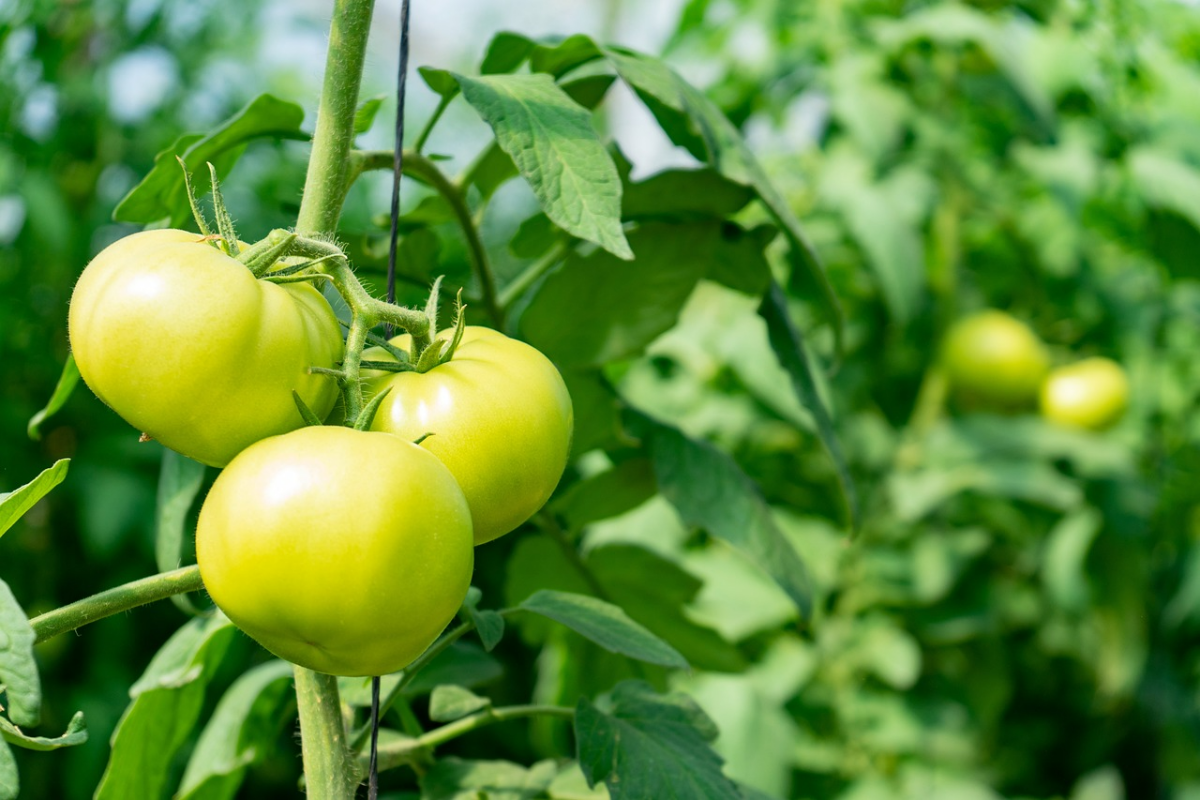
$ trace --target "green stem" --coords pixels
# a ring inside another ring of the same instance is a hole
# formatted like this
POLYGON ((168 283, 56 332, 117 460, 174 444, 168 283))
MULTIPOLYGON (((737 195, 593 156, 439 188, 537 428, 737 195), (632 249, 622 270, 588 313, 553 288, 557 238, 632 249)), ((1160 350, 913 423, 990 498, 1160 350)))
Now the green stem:
POLYGON ((141 579, 99 593, 61 608, 34 617, 31 622, 38 643, 99 620, 149 603, 169 598, 174 595, 202 590, 203 586, 198 566, 193 565, 141 579))
POLYGON ((361 379, 360 370, 362 351, 365 346, 368 327, 361 312, 353 311, 347 338, 343 366, 344 378, 346 385, 346 424, 350 426, 356 425, 363 408, 364 396, 361 379))
POLYGON ((539 260, 529 266, 510 283, 505 286, 499 297, 499 302, 502 308, 506 313, 510 309, 513 303, 532 287, 535 282, 548 272, 562 260, 568 249, 567 243, 562 242, 552 248, 539 260))
MULTIPOLYGON (((309 165, 296 227, 299 234, 313 236, 335 234, 348 181, 355 114, 374 0, 335 0, 324 79, 309 165)), ((357 775, 351 752, 347 749, 336 678, 296 666, 296 690, 302 742, 303 763, 308 796, 314 800, 353 800, 357 775)), ((367 296, 343 259, 327 272, 338 283, 355 286, 367 296)))
MULTIPOLYGON (((492 724, 514 719, 537 716, 550 716, 572 719, 575 713, 574 708, 546 705, 518 705, 485 710, 443 726, 418 737, 381 746, 378 750, 378 764, 381 772, 410 762, 423 751, 443 744, 467 733, 492 724)), ((366 759, 360 755, 359 762, 360 770, 365 770, 366 759)))
POLYGON ((374 0, 336 0, 331 26, 324 80, 313 139, 313 147, 296 227, 300 234, 332 234, 336 229, 347 184, 349 158, 354 136, 353 127, 374 0))
MULTIPOLYGON (((482 299, 486 311, 497 327, 503 327, 504 313, 498 298, 495 276, 478 228, 473 218, 463 189, 444 174, 433 161, 415 151, 408 150, 403 155, 404 173, 431 187, 447 201, 465 238, 474 269, 482 287, 482 299)), ((352 154, 355 164, 352 172, 355 176, 369 170, 394 168, 394 154, 389 151, 358 151, 352 154)))
POLYGON ((353 800, 358 778, 353 756, 347 745, 336 678, 296 666, 295 671, 295 686, 301 719, 301 738, 306 790, 307 796, 319 800, 353 800))
POLYGON ((422 152, 429 136, 431 135, 433 129, 450 103, 458 95, 457 94, 442 95, 435 110, 421 131, 414 145, 414 150, 418 153, 422 152))
MULTIPOLYGON (((379 714, 381 719, 419 672, 423 668, 462 636, 473 629, 474 625, 469 622, 464 622, 457 627, 445 634, 435 642, 423 653, 403 670, 399 679, 386 696, 381 697, 379 714)), ((370 726, 365 726, 353 736, 351 747, 356 752, 360 751, 365 744, 370 734, 370 726)))

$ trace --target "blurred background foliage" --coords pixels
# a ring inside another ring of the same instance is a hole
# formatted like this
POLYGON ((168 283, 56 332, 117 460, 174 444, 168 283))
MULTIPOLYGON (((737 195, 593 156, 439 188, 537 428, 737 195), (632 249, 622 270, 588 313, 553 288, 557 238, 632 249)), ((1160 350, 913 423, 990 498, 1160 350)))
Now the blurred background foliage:
MULTIPOLYGON (((668 59, 708 92, 744 131, 796 208, 846 306, 847 348, 840 360, 799 275, 789 286, 818 356, 833 365, 824 388, 861 492, 861 530, 847 537, 832 470, 770 352, 750 299, 703 282, 673 328, 639 357, 608 367, 608 377, 629 402, 721 446, 757 480, 810 571, 818 599, 813 619, 799 626, 786 596, 745 560, 683 524, 655 490, 645 463, 595 451, 579 459, 574 475, 594 476, 619 463, 608 509, 556 506, 607 591, 637 619, 679 647, 697 669, 672 679, 715 718, 729 774, 773 797, 885 800, 1200 798, 1200 524, 1195 489, 1200 472, 1200 96, 1200 9, 1177 0, 1048 0, 955 2, 880 0, 690 0, 664 46, 668 59), (1030 323, 1061 363, 1101 354, 1123 363, 1134 385, 1132 408, 1118 427, 1101 435, 1052 428, 1031 414, 994 417, 920 401, 943 331, 956 317, 987 306, 1005 309, 1030 323)), ((181 132, 207 129, 263 90, 312 106, 315 96, 261 32, 266 24, 320 37, 324 24, 222 0, 167 4, 117 0, 64 4, 9 1, 0 10, 0 490, 12 489, 60 456, 74 458, 68 481, 0 543, 0 570, 31 614, 154 570, 153 511, 160 454, 84 390, 31 442, 24 425, 50 395, 66 352, 65 311, 72 283, 90 256, 132 228, 111 223, 111 208, 181 132), (129 74, 150 83, 130 93, 129 74)), ((106 740, 127 701, 127 689, 182 616, 162 603, 40 647, 49 729, 83 709, 94 737, 87 746, 50 754, 19 753, 27 797, 89 797, 107 760, 106 740)), ((462 678, 499 698, 565 702, 609 688, 632 667, 564 631, 527 623, 492 656, 464 648, 462 678)), ((226 186, 242 229, 257 235, 293 220, 305 165, 301 144, 253 144, 226 186)), ((476 581, 490 607, 545 587, 585 591, 553 539, 530 529, 481 550, 476 581)), ((565 752, 567 729, 541 720, 532 728, 498 726, 455 744, 458 755, 526 761, 565 752)), ((470 270, 451 230, 415 224, 407 242, 413 288, 440 272, 464 281, 470 270)), ((291 729, 280 729, 277 751, 239 796, 293 796, 298 767, 291 729)), ((378 190, 354 193, 344 225, 365 270, 378 264, 378 190)), ((606 121, 627 154, 640 124, 618 103, 606 121)), ((262 655, 241 639, 217 688, 262 655)), ((502 212, 484 228, 501 257, 513 232, 502 212)), ((636 26, 639 8, 612 5, 611 13, 636 26)), ((641 173, 655 171, 654 158, 633 156, 641 173)), ((373 79, 386 92, 390 66, 373 79)))

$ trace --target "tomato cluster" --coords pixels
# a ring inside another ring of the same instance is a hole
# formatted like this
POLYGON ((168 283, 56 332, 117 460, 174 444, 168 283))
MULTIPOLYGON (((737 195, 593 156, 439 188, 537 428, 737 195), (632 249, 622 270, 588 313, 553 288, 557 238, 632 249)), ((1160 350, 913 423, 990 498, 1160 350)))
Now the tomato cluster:
MULTIPOLYGON (((573 422, 572 402, 555 366, 534 348, 487 328, 465 327, 453 352, 425 371, 377 372, 364 383, 366 400, 377 399, 372 431, 325 425, 306 427, 302 406, 324 420, 336 404, 344 346, 338 320, 323 295, 306 282, 277 284, 254 276, 247 267, 198 234, 161 229, 132 235, 106 248, 86 268, 75 289, 70 310, 70 340, 81 375, 94 392, 126 420, 170 448, 209 465, 224 467, 203 503, 196 532, 197 559, 207 590, 228 617, 274 654, 311 669, 337 675, 379 675, 402 669, 429 646, 458 611, 470 585, 475 547, 513 530, 543 506, 566 468, 573 422)), ((372 360, 396 360, 380 350, 366 354, 372 360)), ((433 347, 446 348, 449 331, 435 338, 433 347)), ((404 335, 394 345, 407 349, 413 343, 404 335)))
POLYGON ((1114 424, 1124 415, 1129 400, 1129 385, 1123 369, 1110 359, 1095 357, 1052 369, 1045 346, 1028 326, 1004 312, 988 310, 959 320, 949 331, 943 345, 941 362, 956 399, 966 407, 998 411, 1020 410, 1037 403, 1043 418, 1060 425, 1100 431, 1114 424))

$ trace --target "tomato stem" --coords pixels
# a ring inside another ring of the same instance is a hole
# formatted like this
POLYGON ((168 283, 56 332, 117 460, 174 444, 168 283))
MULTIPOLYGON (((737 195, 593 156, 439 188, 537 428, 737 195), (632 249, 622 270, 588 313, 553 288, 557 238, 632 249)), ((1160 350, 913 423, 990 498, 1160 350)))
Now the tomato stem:
MULTIPOLYGON (((476 275, 481 285, 483 306, 497 329, 503 329, 505 318, 503 310, 499 302, 495 276, 477 224, 471 212, 462 186, 445 175, 434 161, 413 150, 405 150, 404 155, 404 172, 438 192, 448 203, 464 236, 476 275)), ((394 157, 392 151, 355 151, 351 156, 353 164, 351 174, 355 177, 363 171, 378 169, 393 169, 394 157)))
POLYGON ((337 681, 335 677, 296 666, 295 671, 295 686, 301 721, 301 743, 305 777, 306 795, 317 800, 353 800, 358 777, 352 754, 346 743, 346 734, 342 720, 337 681))
POLYGON ((148 577, 112 588, 33 618, 30 623, 38 643, 99 620, 153 602, 169 598, 174 595, 202 590, 203 586, 198 567, 194 565, 148 577))
MULTIPOLYGON (((498 708, 490 708, 460 719, 412 739, 392 742, 378 747, 378 769, 382 771, 410 763, 426 751, 472 731, 496 723, 514 719, 541 716, 550 716, 568 719, 574 719, 575 710, 569 707, 548 705, 516 705, 498 708)), ((365 756, 359 756, 359 770, 365 769, 367 761, 365 756)))
MULTIPOLYGON (((374 0, 335 0, 330 32, 325 74, 313 139, 313 144, 296 229, 301 236, 331 236, 336 232, 350 173, 350 153, 354 136, 354 121, 374 0)), ((357 771, 346 739, 336 678, 296 666, 296 687, 307 795, 314 800, 353 800, 357 771)), ((357 280, 343 257, 326 263, 321 272, 329 275, 363 328, 361 339, 369 327, 375 302, 357 280)), ((356 369, 348 398, 361 392, 356 369)), ((350 357, 356 367, 361 355, 353 353, 350 357)), ((415 340, 421 333, 413 330, 415 340)))

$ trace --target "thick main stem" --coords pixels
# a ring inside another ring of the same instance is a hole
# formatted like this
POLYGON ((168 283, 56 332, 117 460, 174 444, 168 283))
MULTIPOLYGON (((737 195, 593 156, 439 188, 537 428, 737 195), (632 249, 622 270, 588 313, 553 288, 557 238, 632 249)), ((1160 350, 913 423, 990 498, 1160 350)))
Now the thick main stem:
POLYGON ((336 0, 331 26, 324 80, 313 139, 313 147, 297 222, 297 231, 302 234, 331 234, 336 230, 349 171, 348 155, 353 144, 354 132, 353 127, 374 0, 336 0))
MULTIPOLYGON (((335 233, 349 174, 349 155, 353 141, 353 126, 374 0, 336 0, 330 33, 325 75, 314 135, 312 152, 297 222, 297 232, 303 235, 331 235, 335 233)), ((303 760, 308 796, 314 800, 353 800, 357 774, 354 762, 346 740, 336 679, 298 666, 295 671, 297 697, 301 728, 303 760)))
POLYGON ((295 671, 295 686, 301 718, 301 740, 307 797, 317 800, 353 800, 358 779, 357 767, 347 743, 342 719, 337 681, 335 677, 296 666, 295 671))

